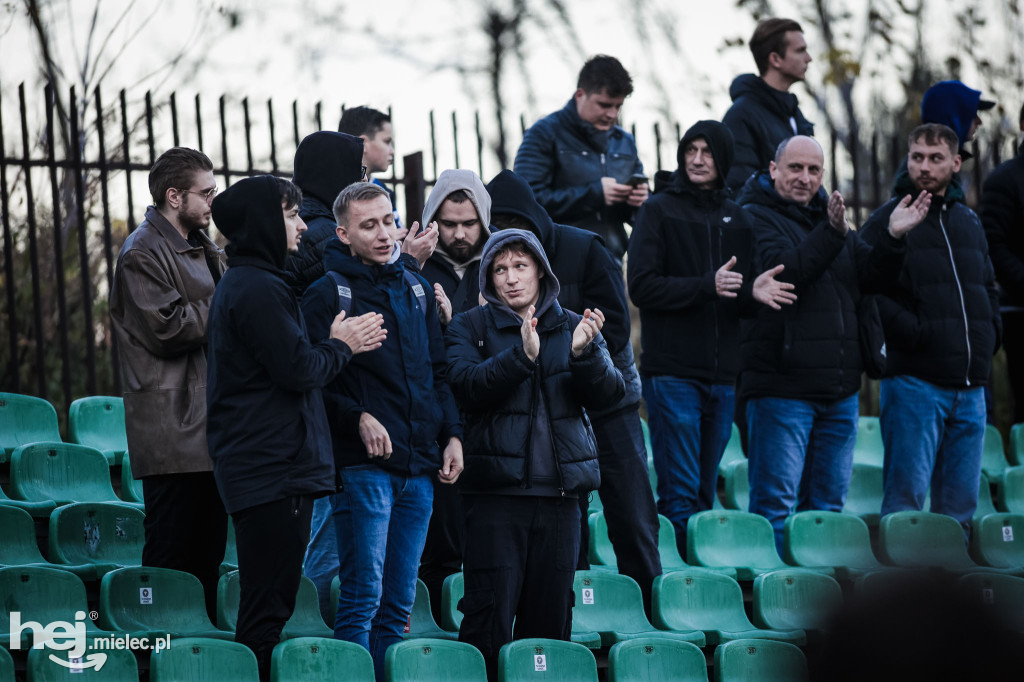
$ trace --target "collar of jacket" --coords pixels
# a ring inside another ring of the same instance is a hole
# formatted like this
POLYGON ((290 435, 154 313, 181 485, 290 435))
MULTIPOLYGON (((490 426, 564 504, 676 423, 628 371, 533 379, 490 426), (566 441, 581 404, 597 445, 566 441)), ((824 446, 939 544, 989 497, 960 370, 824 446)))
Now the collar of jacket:
MULTIPOLYGON (((566 321, 567 316, 556 300, 551 305, 538 319, 537 333, 546 332, 557 328, 566 321)), ((523 323, 520 317, 510 310, 494 305, 487 304, 491 310, 497 329, 517 328, 521 327, 523 323)))
POLYGON ((363 263, 359 258, 351 254, 346 246, 338 239, 329 240, 324 250, 324 264, 325 268, 339 273, 351 279, 361 279, 376 283, 380 282, 395 281, 401 279, 404 268, 399 260, 392 261, 384 265, 363 263))
POLYGON ((761 171, 756 175, 751 177, 745 185, 743 193, 746 197, 741 197, 741 203, 760 204, 793 220, 806 226, 813 227, 823 220, 827 220, 827 209, 828 195, 822 185, 807 206, 785 199, 779 195, 775 188, 770 175, 768 171, 761 171))
MULTIPOLYGON (((964 201, 965 197, 958 173, 954 173, 943 197, 941 202, 933 202, 931 208, 951 207, 955 203, 964 201)), ((893 197, 903 197, 908 194, 916 198, 920 192, 914 185, 909 176, 909 171, 905 168, 899 172, 894 180, 893 191, 893 197)))
POLYGON ((606 131, 599 130, 591 124, 583 120, 579 115, 575 99, 573 96, 562 110, 564 118, 572 129, 594 149, 602 153, 607 152, 610 138, 620 139, 624 132, 618 125, 614 125, 610 130, 606 131))
POLYGON ((687 196, 693 199, 697 206, 711 208, 716 208, 722 205, 731 195, 731 191, 726 187, 720 187, 709 190, 699 188, 691 182, 683 169, 678 169, 667 176, 663 175, 667 171, 658 171, 655 176, 656 189, 655 193, 663 192, 679 196, 687 196))
MULTIPOLYGON (((196 247, 191 245, 158 209, 154 204, 147 208, 145 218, 171 246, 178 253, 186 253, 203 246, 196 247)), ((216 252, 221 250, 201 231, 197 231, 201 235, 201 240, 210 245, 216 252)))

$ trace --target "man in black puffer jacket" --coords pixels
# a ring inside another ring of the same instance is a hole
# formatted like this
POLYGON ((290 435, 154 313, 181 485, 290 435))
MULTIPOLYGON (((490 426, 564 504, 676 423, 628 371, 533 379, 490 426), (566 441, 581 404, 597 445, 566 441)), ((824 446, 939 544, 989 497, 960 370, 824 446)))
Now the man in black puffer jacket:
POLYGON ((480 268, 479 287, 488 304, 454 317, 447 334, 448 378, 458 404, 466 419, 466 466, 462 483, 466 515, 465 594, 458 607, 465 614, 459 638, 480 648, 493 675, 500 647, 512 639, 514 618, 516 638, 535 638, 570 639, 574 573, 579 549, 580 512, 575 499, 600 485, 600 474, 593 432, 584 408, 606 408, 623 397, 623 379, 613 365, 599 333, 604 319, 601 311, 586 309, 582 316, 563 310, 557 301, 559 284, 537 239, 530 232, 510 229, 495 233, 485 245, 480 268))
POLYGON ((822 189, 823 151, 814 139, 797 135, 781 145, 768 173, 755 174, 746 184, 739 200, 753 218, 755 244, 755 271, 784 264, 780 279, 795 284, 796 304, 779 311, 762 306, 753 322, 742 324, 740 396, 748 400, 750 511, 765 516, 774 526, 777 546, 781 554, 784 520, 793 510, 842 510, 849 482, 859 409, 857 393, 861 384, 862 364, 857 310, 862 293, 883 292, 895 286, 905 246, 902 236, 924 218, 929 198, 925 192, 911 205, 908 198, 900 202, 874 249, 864 243, 846 222, 844 201, 837 191, 828 198, 822 189))
POLYGON ((685 556, 687 520, 696 512, 711 509, 716 491, 718 465, 731 434, 734 410, 734 387, 739 364, 739 318, 741 311, 753 313, 752 296, 776 308, 792 302, 791 284, 774 281, 781 265, 755 279, 751 275, 752 240, 750 220, 741 207, 729 199, 724 183, 733 158, 733 140, 728 128, 716 121, 699 121, 685 133, 677 149, 678 170, 658 172, 656 193, 639 211, 629 250, 628 279, 630 296, 640 310, 642 330, 642 378, 654 461, 658 476, 658 510, 673 522, 679 551, 685 556))
POLYGON ((963 194, 953 174, 960 169, 959 142, 952 129, 939 124, 925 124, 910 133, 906 173, 897 176, 893 199, 875 212, 864 226, 864 238, 872 243, 884 238, 885 224, 899 204, 899 197, 915 191, 930 192, 934 198, 924 223, 907 238, 906 255, 897 290, 877 298, 887 348, 886 369, 880 390, 882 436, 885 445, 883 514, 904 510, 921 510, 930 485, 931 511, 956 517, 967 535, 977 504, 986 419, 983 389, 989 379, 992 356, 997 349, 1001 332, 998 296, 984 231, 977 215, 963 204, 963 194))

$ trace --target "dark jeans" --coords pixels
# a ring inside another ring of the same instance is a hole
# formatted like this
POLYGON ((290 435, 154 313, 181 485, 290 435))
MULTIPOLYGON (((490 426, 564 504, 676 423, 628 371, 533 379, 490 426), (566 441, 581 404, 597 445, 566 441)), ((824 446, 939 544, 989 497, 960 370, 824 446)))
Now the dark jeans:
POLYGON ((571 612, 573 604, 573 580, 580 539, 578 501, 568 498, 491 495, 466 495, 463 499, 466 512, 466 539, 464 563, 465 594, 458 607, 464 616, 458 639, 478 647, 487 662, 489 678, 496 681, 497 655, 501 647, 514 639, 539 638, 569 640, 571 633, 571 612))
MULTIPOLYGON (((637 408, 633 408, 608 417, 592 418, 592 424, 598 448, 601 482, 599 491, 608 528, 609 538, 615 552, 618 572, 632 578, 640 585, 646 604, 650 604, 651 589, 654 578, 662 573, 658 542, 659 523, 647 467, 647 458, 641 422, 637 408)), ((580 554, 577 567, 581 569, 589 568, 588 556, 589 532, 584 499, 581 531, 580 554)))
POLYGON ((435 621, 441 622, 443 583, 447 577, 462 570, 462 564, 465 530, 465 521, 461 495, 457 485, 445 484, 433 477, 433 507, 419 569, 419 577, 427 587, 435 621))
POLYGON ((212 471, 148 476, 142 479, 146 516, 144 522, 145 540, 142 558, 142 565, 184 571, 196 576, 203 585, 207 609, 212 621, 216 622, 216 602, 219 567, 224 558, 226 544, 228 519, 212 471))
POLYGON ((253 650, 259 666, 261 682, 269 681, 272 650, 279 641, 282 629, 293 613, 302 573, 302 563, 309 536, 313 499, 308 496, 295 496, 242 510, 233 514, 239 564, 240 598, 235 640, 253 650))

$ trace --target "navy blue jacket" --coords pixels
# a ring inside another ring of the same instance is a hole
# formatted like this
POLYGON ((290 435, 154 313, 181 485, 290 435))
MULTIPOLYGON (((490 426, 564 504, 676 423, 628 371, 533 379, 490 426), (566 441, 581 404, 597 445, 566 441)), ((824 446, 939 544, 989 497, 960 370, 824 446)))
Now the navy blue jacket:
MULTIPOLYGON (((333 439, 335 459, 338 468, 370 463, 357 427, 362 412, 368 412, 386 428, 394 450, 389 460, 373 459, 374 463, 387 470, 404 475, 418 475, 436 471, 442 466, 439 445, 443 448, 451 437, 462 437, 462 427, 451 391, 446 382, 446 356, 440 324, 433 306, 425 315, 403 274, 403 261, 382 265, 366 265, 351 255, 339 240, 329 241, 324 251, 324 268, 343 274, 352 289, 352 316, 374 311, 383 315, 383 325, 388 334, 381 348, 354 356, 348 370, 324 390, 324 399, 333 439)), ((325 338, 338 311, 337 291, 333 280, 324 275, 307 289, 301 304, 313 339, 325 338)), ((429 304, 434 300, 427 281, 417 275, 429 304)))
POLYGON ((601 177, 614 177, 619 183, 624 182, 633 174, 643 172, 633 136, 617 125, 609 131, 600 131, 579 118, 574 97, 563 108, 538 121, 526 131, 514 163, 514 171, 528 182, 538 201, 555 222, 581 227, 600 235, 613 255, 621 260, 629 243, 623 224, 631 219, 633 209, 624 202, 610 207, 605 204, 601 177))
POLYGON ((335 492, 331 443, 320 388, 336 376, 351 358, 351 350, 343 342, 329 338, 312 345, 295 297, 284 280, 285 234, 279 189, 271 176, 242 179, 216 198, 211 209, 218 229, 231 240, 227 248, 229 269, 217 286, 211 306, 208 327, 207 438, 218 488, 228 514, 299 494, 322 495, 335 492))

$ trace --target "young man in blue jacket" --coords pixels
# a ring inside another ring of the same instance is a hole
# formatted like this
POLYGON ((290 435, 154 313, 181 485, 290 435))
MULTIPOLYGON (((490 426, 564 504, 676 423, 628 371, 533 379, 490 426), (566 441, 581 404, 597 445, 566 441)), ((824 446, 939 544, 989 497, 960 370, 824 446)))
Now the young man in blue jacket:
POLYGON ((480 289, 488 304, 456 316, 448 328, 448 371, 453 391, 467 419, 467 468, 461 484, 466 514, 465 595, 458 608, 465 614, 459 638, 481 649, 493 678, 500 647, 511 640, 536 637, 569 640, 571 631, 572 587, 580 539, 580 512, 576 498, 600 486, 600 473, 593 431, 584 409, 609 408, 625 394, 622 376, 615 368, 599 333, 605 318, 600 310, 585 309, 581 315, 563 310, 557 302, 559 283, 536 236, 525 230, 509 229, 494 233, 484 248, 479 275, 480 289))
POLYGON ((352 314, 381 313, 389 341, 378 350, 353 359, 350 369, 325 389, 324 396, 340 483, 339 492, 331 498, 339 557, 340 595, 335 623, 335 637, 361 644, 372 653, 378 681, 383 679, 385 652, 389 645, 400 641, 414 601, 418 566, 432 508, 432 475, 447 483, 455 483, 462 469, 462 426, 446 377, 444 341, 429 284, 420 276, 407 273, 402 260, 394 260, 394 217, 386 191, 373 183, 356 183, 340 193, 334 203, 338 240, 329 241, 324 254, 325 269, 330 273, 311 285, 303 297, 302 308, 313 339, 324 339, 346 293, 352 314))
POLYGON ((211 212, 218 229, 228 238, 228 270, 217 287, 210 310, 209 336, 207 440, 220 495, 235 524, 241 591, 236 640, 254 649, 262 680, 269 679, 271 655, 285 623, 292 613, 299 585, 313 499, 334 491, 329 433, 319 389, 340 372, 355 354, 379 347, 383 339, 382 318, 373 314, 346 320, 341 314, 330 320, 330 331, 319 343, 311 344, 296 300, 286 282, 283 268, 287 253, 293 253, 306 227, 298 214, 302 195, 293 183, 267 175, 241 180, 215 198, 211 212))

